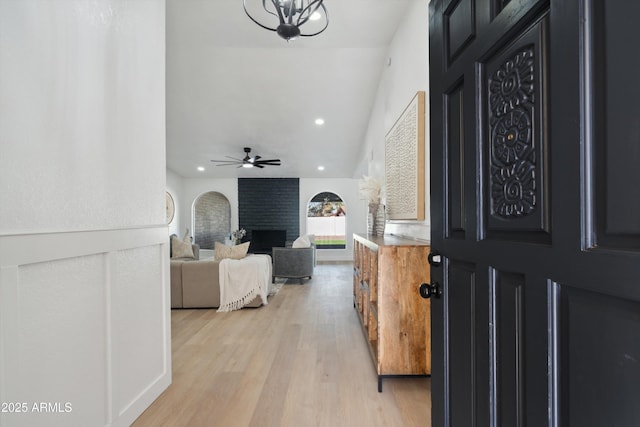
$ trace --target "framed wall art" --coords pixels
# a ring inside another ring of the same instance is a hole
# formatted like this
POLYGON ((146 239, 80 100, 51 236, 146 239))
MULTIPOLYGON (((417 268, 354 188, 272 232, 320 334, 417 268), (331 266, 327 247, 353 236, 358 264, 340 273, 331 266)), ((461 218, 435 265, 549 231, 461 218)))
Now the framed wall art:
POLYGON ((387 219, 394 220, 425 220, 425 91, 419 91, 402 113, 385 137, 385 182, 387 219))

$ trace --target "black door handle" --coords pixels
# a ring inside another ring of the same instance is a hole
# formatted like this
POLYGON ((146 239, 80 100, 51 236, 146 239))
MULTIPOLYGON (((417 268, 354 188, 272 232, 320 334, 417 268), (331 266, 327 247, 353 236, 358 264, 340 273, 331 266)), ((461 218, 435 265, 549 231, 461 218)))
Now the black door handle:
POLYGON ((442 257, 440 253, 436 251, 433 251, 428 254, 428 262, 431 266, 435 267, 439 267, 442 263, 442 257))
POLYGON ((428 299, 432 297, 436 298, 440 297, 442 293, 438 282, 433 282, 433 284, 426 283, 422 283, 419 288, 419 292, 421 297, 428 299))

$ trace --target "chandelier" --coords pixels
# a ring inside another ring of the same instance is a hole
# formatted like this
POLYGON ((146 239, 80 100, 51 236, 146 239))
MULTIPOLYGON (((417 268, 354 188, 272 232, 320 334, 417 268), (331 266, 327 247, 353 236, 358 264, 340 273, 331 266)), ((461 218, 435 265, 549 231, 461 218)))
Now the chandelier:
POLYGON ((275 31, 279 36, 288 41, 297 38, 298 36, 307 37, 318 35, 324 31, 328 25, 328 16, 326 8, 323 3, 324 0, 243 0, 243 4, 245 12, 249 18, 261 27, 271 31, 275 31), (247 8, 247 2, 252 3, 256 3, 261 1, 263 9, 258 12, 253 12, 253 17, 247 8), (273 20, 272 16, 277 18, 279 22, 277 26, 260 23, 259 19, 265 22, 270 19, 273 20), (300 28, 307 23, 304 29, 300 28))

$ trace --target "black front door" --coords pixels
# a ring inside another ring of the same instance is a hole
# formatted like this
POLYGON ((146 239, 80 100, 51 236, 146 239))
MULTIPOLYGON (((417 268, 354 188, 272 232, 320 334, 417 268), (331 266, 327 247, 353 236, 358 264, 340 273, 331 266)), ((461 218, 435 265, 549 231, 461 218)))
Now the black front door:
POLYGON ((640 2, 624 0, 432 0, 430 6, 430 69, 432 248, 442 254, 442 265, 432 268, 432 281, 439 283, 443 293, 432 301, 433 425, 462 427, 481 426, 640 426, 640 103, 638 25, 640 2))

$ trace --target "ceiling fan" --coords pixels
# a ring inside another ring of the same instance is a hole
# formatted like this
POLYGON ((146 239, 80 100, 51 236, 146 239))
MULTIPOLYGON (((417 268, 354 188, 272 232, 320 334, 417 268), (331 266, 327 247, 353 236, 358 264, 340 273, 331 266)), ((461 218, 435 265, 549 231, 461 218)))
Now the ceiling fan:
POLYGON ((280 159, 261 160, 261 156, 257 155, 253 157, 250 156, 251 148, 249 147, 244 147, 245 157, 241 159, 228 156, 224 156, 231 160, 211 160, 211 162, 218 163, 216 166, 238 165, 238 167, 251 168, 253 167, 262 168, 266 165, 278 166, 281 165, 280 159))

